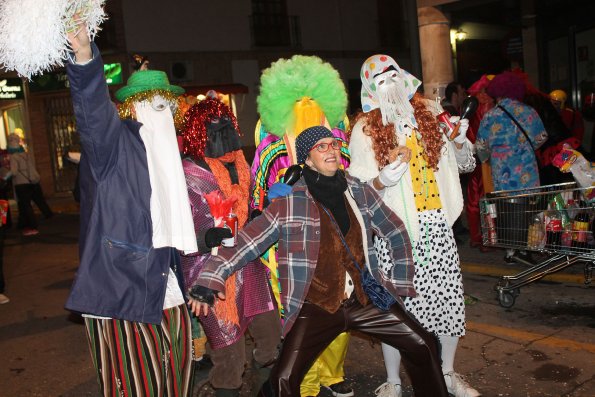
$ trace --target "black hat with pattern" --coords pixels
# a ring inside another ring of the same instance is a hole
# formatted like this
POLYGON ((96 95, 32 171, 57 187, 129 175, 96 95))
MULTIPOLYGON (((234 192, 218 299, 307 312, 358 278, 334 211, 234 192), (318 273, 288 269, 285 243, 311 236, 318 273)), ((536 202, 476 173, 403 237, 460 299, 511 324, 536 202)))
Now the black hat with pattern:
POLYGON ((323 126, 314 126, 306 129, 299 134, 295 141, 297 160, 299 164, 305 163, 306 158, 313 147, 320 139, 327 138, 335 138, 331 131, 327 128, 323 126))

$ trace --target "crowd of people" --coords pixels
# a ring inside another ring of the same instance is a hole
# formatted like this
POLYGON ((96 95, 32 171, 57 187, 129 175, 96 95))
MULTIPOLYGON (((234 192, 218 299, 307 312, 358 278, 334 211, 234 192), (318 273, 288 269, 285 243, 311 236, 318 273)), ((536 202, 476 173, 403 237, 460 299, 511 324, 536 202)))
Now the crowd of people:
MULTIPOLYGON (((81 144, 80 168, 81 260, 66 307, 83 315, 92 358, 102 395, 190 396, 193 361, 212 360, 208 385, 216 396, 239 396, 247 359, 255 370, 251 393, 262 396, 316 396, 324 386, 336 397, 349 397, 357 394, 345 379, 343 366, 351 330, 367 334, 381 342, 387 378, 374 392, 379 397, 402 397, 401 360, 416 396, 474 397, 482 395, 455 370, 456 349, 465 332, 465 303, 455 224, 465 210, 471 245, 483 250, 479 219, 479 197, 493 189, 508 190, 541 185, 539 171, 564 143, 579 148, 583 133, 580 114, 565 106, 566 97, 557 89, 549 97, 533 88, 518 71, 483 77, 467 90, 458 82, 448 85, 444 102, 426 99, 419 91, 422 81, 399 66, 391 56, 380 54, 366 58, 361 67, 361 111, 348 119, 346 89, 336 69, 316 56, 299 56, 274 62, 262 75, 258 106, 260 118, 255 134, 256 152, 251 167, 242 150, 238 122, 230 108, 216 97, 209 97, 176 114, 177 99, 185 90, 169 83, 165 73, 141 67, 115 95, 120 106, 113 105, 103 75, 102 56, 83 28, 68 34, 72 54, 67 70, 81 144), (478 111, 462 119, 461 106, 468 93, 478 99, 478 111), (251 358, 245 356, 245 339, 248 334, 255 340, 251 358), (562 126, 552 134, 548 127, 557 116, 562 126)), ((16 192, 30 205, 40 178, 21 150, 14 150, 16 164, 29 165, 25 183, 32 186, 29 193, 16 192)), ((23 202, 23 215, 30 213, 23 202)))

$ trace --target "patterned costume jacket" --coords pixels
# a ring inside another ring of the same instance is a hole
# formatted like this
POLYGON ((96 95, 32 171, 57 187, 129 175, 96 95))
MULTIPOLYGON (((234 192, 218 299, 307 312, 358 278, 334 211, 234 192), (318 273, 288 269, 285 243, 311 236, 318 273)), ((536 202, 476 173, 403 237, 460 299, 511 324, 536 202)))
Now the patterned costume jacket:
MULTIPOLYGON (((276 199, 267 207, 263 213, 248 224, 239 232, 237 248, 221 249, 217 256, 213 256, 206 262, 196 283, 223 292, 225 280, 231 273, 240 269, 250 261, 255 259, 274 243, 278 242, 278 255, 279 277, 282 292, 281 301, 286 310, 286 320, 284 324, 283 335, 287 334, 295 321, 307 294, 317 263, 320 241, 320 213, 302 177, 294 186, 290 195, 276 199)), ((354 211, 362 229, 366 265, 373 276, 395 296, 416 296, 412 281, 414 273, 410 242, 403 223, 383 202, 373 188, 347 175, 348 188, 344 195, 354 211), (387 240, 392 248, 391 255, 394 265, 386 276, 380 271, 372 240, 373 232, 387 240)))

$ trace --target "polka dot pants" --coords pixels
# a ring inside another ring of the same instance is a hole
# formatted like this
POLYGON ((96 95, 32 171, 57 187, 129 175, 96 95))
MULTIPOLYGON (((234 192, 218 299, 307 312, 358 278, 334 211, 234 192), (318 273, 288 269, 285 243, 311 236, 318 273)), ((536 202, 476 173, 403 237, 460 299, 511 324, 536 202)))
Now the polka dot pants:
MULTIPOLYGON (((418 296, 414 298, 404 297, 404 302, 406 309, 413 314, 426 329, 439 335, 460 336, 465 335, 465 311, 460 261, 454 236, 441 210, 432 210, 419 213, 420 225, 419 241, 415 242, 414 251, 415 270, 414 283, 418 296)), ((376 249, 381 269, 386 272, 392 265, 385 240, 374 237, 374 245, 376 249)))

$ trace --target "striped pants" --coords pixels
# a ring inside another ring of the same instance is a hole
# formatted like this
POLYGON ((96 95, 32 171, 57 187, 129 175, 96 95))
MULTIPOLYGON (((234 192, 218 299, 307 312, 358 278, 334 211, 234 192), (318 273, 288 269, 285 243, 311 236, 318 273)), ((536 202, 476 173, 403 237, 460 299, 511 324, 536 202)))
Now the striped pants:
POLYGON ((162 321, 160 325, 132 322, 124 320, 85 318, 85 323, 89 345, 94 366, 96 370, 101 391, 104 396, 139 397, 152 396, 187 397, 190 393, 192 354, 190 321, 187 307, 183 304, 179 306, 164 310, 162 321))

